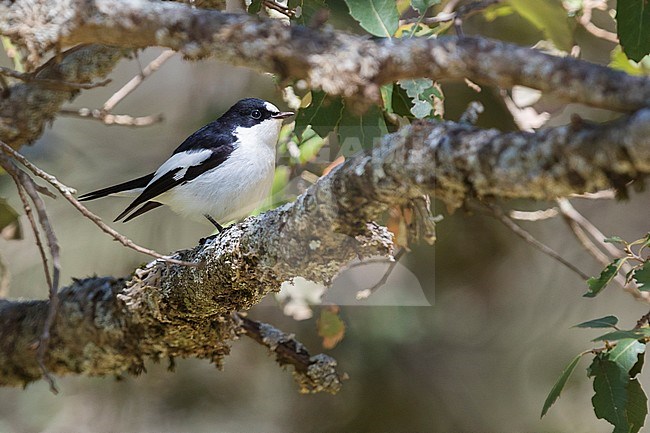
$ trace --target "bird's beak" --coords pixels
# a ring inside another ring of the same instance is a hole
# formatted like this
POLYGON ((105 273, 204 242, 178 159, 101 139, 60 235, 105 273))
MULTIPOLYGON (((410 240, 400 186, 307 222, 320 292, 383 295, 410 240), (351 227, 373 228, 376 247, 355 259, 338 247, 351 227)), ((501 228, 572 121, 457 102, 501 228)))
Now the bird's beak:
POLYGON ((284 119, 294 115, 294 113, 292 112, 280 112, 278 113, 271 116, 271 117, 275 119, 284 119))

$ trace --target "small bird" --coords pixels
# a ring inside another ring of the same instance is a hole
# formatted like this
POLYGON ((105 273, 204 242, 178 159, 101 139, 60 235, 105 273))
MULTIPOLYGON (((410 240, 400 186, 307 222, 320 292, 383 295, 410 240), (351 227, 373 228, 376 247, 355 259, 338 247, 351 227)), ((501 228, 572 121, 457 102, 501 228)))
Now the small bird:
POLYGON ((224 229, 220 223, 241 219, 255 209, 269 194, 274 176, 275 160, 275 150, 283 120, 293 115, 293 112, 282 112, 270 102, 255 98, 247 98, 239 101, 218 119, 201 128, 187 138, 156 171, 133 180, 84 194, 79 199, 83 201, 92 200, 110 195, 136 197, 114 221, 126 222, 164 204, 176 212, 192 218, 204 216, 220 231, 224 229))

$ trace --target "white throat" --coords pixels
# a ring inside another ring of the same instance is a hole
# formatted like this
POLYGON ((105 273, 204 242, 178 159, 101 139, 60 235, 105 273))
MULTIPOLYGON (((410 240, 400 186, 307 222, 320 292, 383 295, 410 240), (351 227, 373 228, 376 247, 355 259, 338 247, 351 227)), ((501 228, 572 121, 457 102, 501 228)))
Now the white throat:
POLYGON ((234 130, 234 134, 242 147, 250 147, 265 146, 274 150, 276 146, 282 124, 282 119, 271 119, 273 118, 265 120, 259 124, 248 128, 238 127, 234 130))

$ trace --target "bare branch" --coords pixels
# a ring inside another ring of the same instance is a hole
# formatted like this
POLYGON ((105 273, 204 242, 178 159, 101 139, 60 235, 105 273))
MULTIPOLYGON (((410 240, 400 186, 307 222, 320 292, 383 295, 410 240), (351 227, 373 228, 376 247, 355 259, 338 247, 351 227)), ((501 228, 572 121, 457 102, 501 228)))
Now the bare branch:
POLYGON ((12 177, 15 183, 32 228, 43 264, 46 278, 49 288, 49 305, 38 344, 37 357, 37 362, 53 393, 57 395, 58 391, 54 379, 49 372, 44 362, 50 339, 50 332, 58 310, 58 292, 60 272, 60 258, 58 242, 50 222, 43 202, 32 179, 24 172, 17 167, 4 155, 0 155, 0 164, 12 177), (41 241, 40 234, 33 217, 29 203, 25 197, 25 193, 29 196, 36 210, 41 228, 45 234, 52 261, 52 273, 50 277, 46 255, 41 241))
POLYGON ((500 221, 507 227, 520 237, 543 253, 556 260, 575 273, 584 281, 588 280, 590 276, 582 271, 573 264, 562 257, 554 250, 545 244, 538 240, 527 231, 517 224, 505 214, 498 206, 487 204, 485 205, 491 212, 494 217, 500 221))
POLYGON ((108 234, 123 245, 136 251, 169 263, 174 264, 193 267, 199 266, 199 263, 191 263, 175 259, 169 256, 163 255, 153 250, 138 245, 103 222, 100 217, 91 212, 72 195, 76 193, 76 190, 66 186, 61 183, 52 175, 43 171, 30 162, 22 155, 14 150, 5 143, 0 141, 0 150, 16 159, 33 173, 37 176, 47 181, 59 191, 80 213, 93 222, 104 232, 108 234))
MULTIPOLYGON (((389 208, 408 205, 415 199, 432 194, 454 210, 471 198, 483 197, 552 199, 559 196, 624 186, 650 173, 650 110, 643 110, 609 124, 572 126, 548 129, 532 133, 505 133, 452 122, 419 121, 385 137, 371 152, 351 157, 314 184, 294 202, 247 219, 193 249, 176 252, 175 258, 188 262, 205 264, 201 267, 179 266, 157 261, 138 271, 127 280, 91 279, 75 282, 60 293, 61 309, 54 327, 46 367, 55 374, 116 374, 141 369, 143 357, 164 358, 179 356, 191 356, 219 361, 227 351, 227 343, 239 328, 230 320, 233 312, 245 311, 261 301, 263 297, 297 276, 325 285, 348 263, 374 257, 388 257, 393 250, 391 234, 373 222, 389 208), (101 344, 102 351, 87 351, 94 344, 101 344)), ((32 324, 43 326, 47 303, 0 301, 0 348, 11 346, 14 350, 0 350, 0 384, 20 385, 43 376, 27 346, 32 324)))
POLYGON ((45 78, 39 78, 31 74, 19 72, 5 67, 0 67, 0 74, 6 76, 21 80, 29 83, 33 83, 40 86, 55 90, 70 90, 91 89, 105 86, 111 82, 111 80, 107 79, 100 82, 92 83, 77 83, 45 78))
POLYGON ((235 314, 235 318, 239 323, 245 334, 260 344, 267 347, 276 356, 276 360, 281 366, 290 365, 294 367, 294 377, 299 386, 302 393, 328 392, 335 395, 341 388, 341 381, 347 377, 336 372, 337 362, 332 358, 323 354, 311 356, 304 346, 291 334, 285 333, 271 325, 253 320, 241 314, 235 314))
POLYGON ((149 126, 164 120, 164 118, 162 114, 135 117, 128 115, 113 114, 107 113, 97 109, 82 108, 78 109, 60 109, 59 114, 81 118, 97 120, 107 125, 132 126, 140 127, 143 126, 149 126))
POLYGON ((176 53, 172 50, 165 50, 155 59, 148 64, 141 72, 141 73, 133 78, 107 100, 102 107, 102 111, 109 112, 121 101, 138 87, 140 86, 145 79, 155 72, 168 60, 176 53))
MULTIPOLYGON (((412 38, 373 40, 329 29, 316 30, 293 25, 287 26, 277 20, 264 20, 245 14, 226 14, 218 11, 194 9, 186 5, 169 2, 133 2, 125 0, 96 0, 92 2, 79 2, 72 5, 81 19, 61 24, 57 35, 65 35, 63 39, 51 40, 52 44, 100 43, 134 49, 152 46, 165 46, 178 51, 189 58, 199 58, 211 55, 228 62, 278 74, 280 78, 305 79, 312 88, 320 88, 328 93, 379 100, 379 85, 402 79, 425 77, 462 80, 466 78, 477 83, 507 88, 517 84, 537 89, 561 99, 614 110, 631 111, 645 107, 650 99, 650 80, 645 77, 633 77, 622 72, 569 57, 558 57, 515 45, 474 37, 412 38)), ((0 20, 0 33, 16 32, 9 22, 13 18, 18 21, 21 12, 12 2, 0 7, 0 17, 6 16, 7 20, 0 20)), ((23 43, 28 34, 15 33, 11 35, 15 43, 23 43)))

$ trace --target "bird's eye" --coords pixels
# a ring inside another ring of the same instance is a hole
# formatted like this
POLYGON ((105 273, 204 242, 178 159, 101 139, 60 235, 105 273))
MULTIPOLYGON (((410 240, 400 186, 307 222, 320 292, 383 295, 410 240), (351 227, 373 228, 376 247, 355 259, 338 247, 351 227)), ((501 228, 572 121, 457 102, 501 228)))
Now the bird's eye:
POLYGON ((260 119, 262 115, 260 111, 258 110, 253 110, 251 113, 251 117, 254 119, 260 119))

